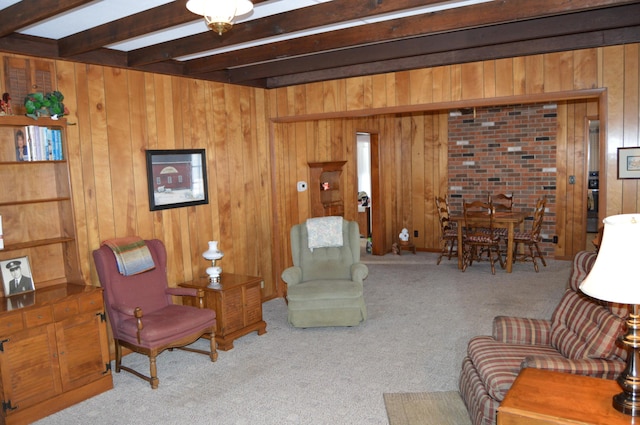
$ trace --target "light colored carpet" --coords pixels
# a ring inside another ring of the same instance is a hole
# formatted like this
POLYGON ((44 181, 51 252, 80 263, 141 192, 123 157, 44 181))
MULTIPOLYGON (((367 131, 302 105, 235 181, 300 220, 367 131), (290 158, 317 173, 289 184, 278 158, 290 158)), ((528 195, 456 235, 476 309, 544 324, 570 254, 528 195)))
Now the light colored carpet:
MULTIPOLYGON (((63 425, 81 423, 96 425, 120 423, 130 425, 152 424, 281 425, 383 425, 389 423, 382 394, 457 391, 461 364, 468 340, 475 335, 491 333, 492 318, 497 315, 522 315, 530 317, 549 318, 563 292, 570 271, 570 261, 551 261, 536 274, 531 264, 516 264, 512 275, 500 270, 492 277, 488 263, 475 264, 462 274, 453 260, 436 265, 437 254, 419 252, 415 255, 406 252, 401 256, 389 254, 384 257, 365 255, 362 260, 368 264, 370 273, 365 282, 365 297, 369 316, 366 322, 357 327, 300 329, 292 328, 287 322, 287 309, 284 300, 278 299, 263 303, 263 313, 268 332, 260 337, 254 332, 235 341, 233 350, 220 353, 217 363, 211 363, 206 356, 175 350, 158 356, 159 388, 153 391, 147 382, 125 372, 113 375, 114 389, 38 421, 38 425, 63 425)), ((125 356, 123 363, 148 372, 148 358, 137 354, 125 356)), ((199 341, 193 344, 203 349, 208 343, 199 341)))
POLYGON ((463 401, 458 391, 448 391, 446 392, 414 393, 400 393, 384 394, 385 405, 390 425, 472 425, 463 401))

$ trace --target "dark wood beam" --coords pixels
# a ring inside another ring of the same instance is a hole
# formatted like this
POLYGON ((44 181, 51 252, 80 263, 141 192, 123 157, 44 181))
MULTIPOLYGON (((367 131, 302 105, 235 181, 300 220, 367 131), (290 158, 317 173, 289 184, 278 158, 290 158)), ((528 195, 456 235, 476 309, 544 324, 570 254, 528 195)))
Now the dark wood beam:
POLYGON ((194 74, 290 57, 315 53, 330 50, 424 35, 458 30, 556 15, 613 5, 631 3, 627 1, 605 0, 581 1, 568 2, 553 0, 513 0, 509 1, 497 1, 459 8, 354 27, 295 39, 295 41, 283 41, 191 60, 187 62, 188 74, 194 74))
POLYGON ((542 18, 440 34, 431 35, 341 50, 241 67, 229 70, 230 83, 237 83, 244 81, 319 70, 407 57, 493 45, 586 32, 590 32, 630 26, 640 25, 640 4, 631 4, 606 9, 592 10, 565 15, 542 18))
MULTIPOLYGON (((190 22, 202 20, 202 18, 186 9, 186 0, 176 0, 176 1, 110 22, 69 36, 59 40, 60 57, 68 57, 99 48, 146 34, 190 22)), ((253 0, 254 5, 268 0, 253 0)))
POLYGON ((60 57, 67 57, 101 48, 105 46, 173 26, 197 20, 198 16, 188 11, 185 6, 187 0, 179 0, 111 22, 59 39, 60 57))
POLYGON ((71 9, 93 1, 94 0, 23 0, 0 11, 0 38, 8 35, 20 29, 71 9))
POLYGON ((432 5, 444 2, 446 0, 404 0, 382 1, 340 0, 333 1, 303 8, 234 25, 233 29, 221 36, 210 31, 179 39, 135 50, 129 52, 129 62, 132 66, 160 61, 242 43, 330 24, 365 18, 375 15, 397 11, 409 8, 432 5))
POLYGON ((371 63, 340 67, 324 70, 273 77, 267 79, 267 89, 277 88, 322 81, 393 72, 397 72, 423 68, 505 58, 581 49, 640 42, 640 26, 630 27, 540 39, 458 50, 371 63))

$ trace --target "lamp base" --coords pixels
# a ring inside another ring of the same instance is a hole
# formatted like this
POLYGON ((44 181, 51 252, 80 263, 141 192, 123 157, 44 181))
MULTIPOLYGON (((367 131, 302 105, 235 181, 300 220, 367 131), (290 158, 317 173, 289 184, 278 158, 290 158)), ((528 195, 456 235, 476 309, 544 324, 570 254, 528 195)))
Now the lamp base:
POLYGON ((627 394, 623 393, 618 394, 613 397, 613 407, 617 410, 624 414, 632 416, 640 416, 640 399, 634 399, 632 396, 627 398, 627 394))

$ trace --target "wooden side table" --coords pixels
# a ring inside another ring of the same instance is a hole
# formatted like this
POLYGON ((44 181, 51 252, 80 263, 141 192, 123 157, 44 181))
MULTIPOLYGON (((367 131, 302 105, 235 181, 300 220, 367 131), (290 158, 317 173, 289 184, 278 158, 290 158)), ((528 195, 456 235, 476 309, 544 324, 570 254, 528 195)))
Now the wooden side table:
MULTIPOLYGON (((220 287, 210 287, 208 279, 204 278, 194 281, 182 283, 178 286, 204 290, 204 307, 216 311, 216 324, 215 337, 219 350, 226 351, 232 349, 234 340, 253 331, 257 331, 259 336, 266 333, 266 323, 262 318, 262 310, 261 287, 263 281, 261 277, 246 276, 227 273, 221 273, 220 287)), ((190 301, 194 306, 196 301, 188 300, 187 296, 185 302, 190 301)))
POLYGON ((416 248, 414 244, 408 241, 399 241, 398 244, 399 249, 398 251, 398 255, 401 255, 402 251, 405 250, 413 252, 414 256, 416 253, 416 248))
POLYGON ((633 417, 622 413, 614 409, 612 402, 613 396, 621 392, 621 388, 616 381, 584 376, 530 368, 525 368, 520 373, 498 409, 497 425, 569 425, 624 425, 634 424, 633 417))

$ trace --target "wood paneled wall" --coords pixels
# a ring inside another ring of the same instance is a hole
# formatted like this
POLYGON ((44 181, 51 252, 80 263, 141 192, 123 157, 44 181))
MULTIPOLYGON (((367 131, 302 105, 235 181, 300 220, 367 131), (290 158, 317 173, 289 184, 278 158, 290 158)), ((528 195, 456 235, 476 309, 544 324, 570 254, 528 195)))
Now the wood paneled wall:
MULTIPOLYGON (((347 160, 344 185, 353 202, 346 202, 345 217, 356 218, 355 131, 379 133, 381 196, 371 200, 383 209, 383 244, 388 248, 402 228, 410 224, 421 232, 416 242, 425 247, 436 247, 437 233, 433 195, 447 190, 446 111, 453 107, 561 100, 567 96, 585 99, 582 105, 573 100, 558 108, 565 115, 557 133, 565 139, 566 160, 558 166, 558 179, 573 174, 585 155, 580 147, 585 115, 600 115, 603 137, 601 187, 602 216, 640 211, 640 191, 636 180, 616 180, 617 147, 639 145, 640 78, 639 74, 640 44, 628 45, 470 63, 264 90, 55 60, 57 88, 63 92, 71 114, 68 118, 69 158, 83 276, 97 286, 91 253, 104 239, 135 234, 163 239, 169 251, 169 277, 174 283, 204 274, 207 263, 201 256, 209 240, 219 240, 225 256, 220 264, 226 272, 262 275, 265 279, 264 299, 280 295, 279 274, 289 262, 289 227, 309 217, 308 192, 297 193, 295 182, 308 179, 308 161, 347 160), (203 147, 207 150, 210 205, 149 212, 144 150, 152 148, 180 148, 203 147)), ((565 201, 566 217, 557 230, 560 238, 556 255, 565 256, 576 249, 577 217, 587 211, 571 192, 580 188, 565 185, 557 190, 565 201)))
MULTIPOLYGON (((389 250, 399 230, 411 223, 419 229, 423 221, 426 239, 416 239, 417 246, 434 250, 437 232, 428 224, 435 222, 435 209, 430 203, 434 193, 446 192, 446 148, 422 151, 422 146, 437 146, 447 141, 445 111, 451 108, 551 101, 558 102, 558 158, 557 209, 563 213, 558 216, 556 257, 568 258, 585 246, 586 199, 581 194, 586 183, 586 118, 597 116, 601 118, 603 138, 601 184, 601 219, 609 215, 639 211, 640 192, 636 181, 616 180, 617 146, 638 146, 639 75, 638 70, 639 44, 628 45, 478 62, 282 88, 269 91, 270 109, 275 128, 273 144, 276 152, 314 139, 313 134, 303 132, 312 123, 322 123, 338 118, 343 126, 365 115, 375 131, 388 130, 381 139, 381 173, 383 177, 382 199, 385 221, 385 251, 389 250), (577 185, 568 184, 570 175, 576 176, 577 185), (431 127, 415 123, 424 120, 431 122, 431 127)), ((297 151, 295 162, 276 161, 276 195, 279 211, 288 211, 286 225, 302 221, 308 217, 307 210, 298 207, 300 195, 295 194, 294 178, 285 183, 281 167, 298 170, 297 178, 306 176, 305 161, 346 159, 348 173, 355 169, 353 155, 344 157, 356 143, 352 128, 334 140, 322 142, 321 146, 349 144, 337 149, 322 148, 323 158, 318 158, 314 150, 297 151)), ((347 210, 346 217, 353 218, 347 210)))
POLYGON ((61 61, 55 64, 57 87, 65 96, 64 102, 71 113, 68 117, 68 150, 82 273, 86 280, 98 285, 91 253, 105 239, 134 235, 163 240, 167 248, 169 281, 173 284, 206 275, 205 268, 211 264, 201 257, 209 240, 218 240, 225 256, 219 263, 224 271, 265 277, 263 297, 275 297, 274 266, 272 261, 273 227, 270 153, 268 143, 268 108, 265 90, 61 61), (182 148, 206 148, 210 204, 150 212, 148 202, 145 149, 177 149, 182 148))
MULTIPOLYGON (((383 209, 384 224, 383 245, 389 249, 403 227, 419 230, 419 237, 413 239, 418 247, 434 247, 438 245, 439 231, 437 218, 430 212, 435 211, 434 196, 446 190, 447 182, 447 146, 446 131, 447 115, 440 113, 416 113, 418 114, 380 115, 369 118, 324 119, 294 123, 280 123, 274 125, 274 147, 277 167, 276 186, 279 225, 284 236, 292 226, 303 222, 312 215, 309 192, 297 192, 296 181, 305 180, 311 185, 321 184, 310 180, 309 162, 347 160, 342 172, 345 207, 344 217, 349 220, 357 220, 357 193, 356 132, 365 132, 378 134, 379 152, 374 152, 384 165, 381 170, 381 199, 371 198, 371 207, 383 209)), ((290 241, 285 237, 279 253, 282 259, 290 259, 290 241)))

